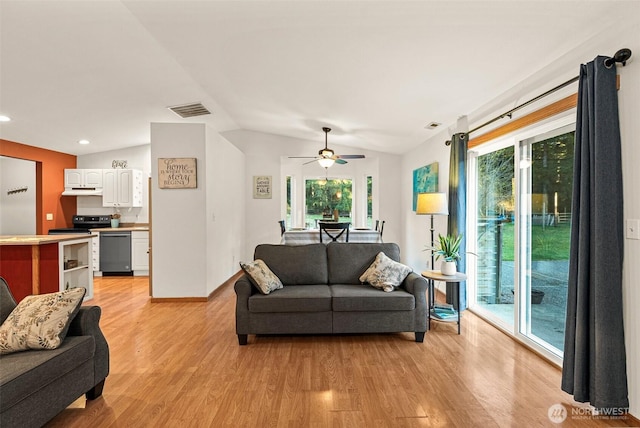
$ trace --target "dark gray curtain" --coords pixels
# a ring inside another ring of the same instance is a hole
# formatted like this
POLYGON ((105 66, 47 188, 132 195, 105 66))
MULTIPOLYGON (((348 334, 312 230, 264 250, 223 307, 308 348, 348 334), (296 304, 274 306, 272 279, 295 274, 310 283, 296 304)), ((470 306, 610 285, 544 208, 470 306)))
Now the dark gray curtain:
POLYGON ((621 145, 619 128, 615 65, 609 68, 604 65, 605 57, 598 56, 594 61, 581 66, 578 97, 575 148, 571 240, 562 389, 573 395, 577 402, 589 402, 596 408, 628 408, 628 398, 623 320, 622 287, 622 273, 624 246, 622 173, 621 168, 621 145))
MULTIPOLYGON (((457 265, 458 272, 466 272, 466 194, 467 188, 466 179, 467 151, 468 135, 465 133, 458 133, 452 136, 451 145, 449 175, 448 202, 449 215, 448 220, 448 234, 453 235, 463 234, 463 238, 461 244, 462 253, 457 265)), ((458 283, 447 283, 446 288, 446 299, 448 303, 457 305, 458 283)), ((460 306, 459 310, 463 310, 467 308, 466 281, 460 284, 460 306)))

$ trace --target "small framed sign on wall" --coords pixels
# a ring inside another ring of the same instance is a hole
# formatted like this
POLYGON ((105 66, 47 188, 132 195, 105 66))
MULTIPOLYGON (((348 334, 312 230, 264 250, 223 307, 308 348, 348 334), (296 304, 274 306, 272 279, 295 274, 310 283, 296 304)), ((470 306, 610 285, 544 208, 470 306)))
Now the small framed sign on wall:
POLYGON ((158 158, 158 184, 160 189, 188 189, 197 187, 197 173, 196 158, 158 158))
POLYGON ((253 176, 253 199, 272 199, 272 176, 253 176))

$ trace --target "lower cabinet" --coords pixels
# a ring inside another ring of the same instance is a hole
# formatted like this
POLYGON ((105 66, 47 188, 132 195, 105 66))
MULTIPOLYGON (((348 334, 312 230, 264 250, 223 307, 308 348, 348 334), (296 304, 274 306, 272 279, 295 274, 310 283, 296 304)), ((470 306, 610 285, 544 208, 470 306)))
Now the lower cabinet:
POLYGON ((134 275, 148 275, 149 267, 149 231, 134 231, 131 233, 132 253, 132 270, 134 271, 134 275))

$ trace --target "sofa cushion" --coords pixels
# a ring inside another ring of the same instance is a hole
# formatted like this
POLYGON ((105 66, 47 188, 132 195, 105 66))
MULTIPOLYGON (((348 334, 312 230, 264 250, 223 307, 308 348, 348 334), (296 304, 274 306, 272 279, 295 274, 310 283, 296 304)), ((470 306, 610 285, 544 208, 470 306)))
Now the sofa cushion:
POLYGON ((413 270, 410 267, 390 259, 382 251, 376 256, 375 260, 359 279, 361 282, 369 284, 375 288, 381 289, 386 292, 392 292, 395 287, 399 287, 407 276, 413 270))
POLYGON ((329 276, 329 284, 361 284, 360 277, 369 267, 375 259, 378 253, 382 251, 387 256, 393 260, 399 262, 400 260, 400 250, 397 244, 393 243, 344 243, 332 242, 327 245, 327 252, 329 276))
POLYGON ((324 284, 328 284, 327 249, 324 244, 314 244, 297 246, 283 245, 261 244, 256 247, 254 254, 254 259, 262 259, 272 271, 281 281, 285 286, 292 285, 303 285, 324 284))
POLYGON ((331 293, 328 285, 297 285, 293 286, 287 286, 268 295, 256 294, 252 295, 249 299, 248 306, 250 312, 270 313, 287 312, 316 312, 331 311, 331 293))
POLYGON ((27 296, 15 308, 0 327, 0 355, 30 349, 55 349, 61 344, 65 337, 71 321, 77 313, 83 300, 86 290, 80 287, 67 290, 61 292, 27 296))
POLYGON ((84 362, 93 358, 95 351, 95 341, 93 336, 68 336, 56 350, 32 350, 0 356, 0 387, 2 391, 2 398, 0 402, 0 412, 3 412, 45 385, 54 382, 65 374, 75 369, 84 362))
POLYGON ((333 311, 341 312, 360 311, 411 311, 415 309, 415 299, 413 295, 403 290, 398 289, 388 293, 382 291, 362 284, 334 284, 330 286, 332 298, 332 307, 333 311))
POLYGON ((283 284, 279 279, 260 258, 254 261, 249 263, 240 262, 240 266, 244 272, 248 275, 251 283, 263 294, 270 294, 272 291, 283 288, 283 284))

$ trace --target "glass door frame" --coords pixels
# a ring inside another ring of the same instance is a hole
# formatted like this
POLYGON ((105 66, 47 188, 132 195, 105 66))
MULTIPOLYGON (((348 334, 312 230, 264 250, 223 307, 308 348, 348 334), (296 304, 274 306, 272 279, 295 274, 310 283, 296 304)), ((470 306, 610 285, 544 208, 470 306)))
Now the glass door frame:
MULTIPOLYGON (((493 325, 540 354, 551 362, 559 366, 562 366, 563 354, 559 355, 543 345, 538 341, 526 335, 527 317, 530 312, 530 298, 527 293, 522 293, 522 284, 526 284, 526 271, 520 266, 524 263, 522 258, 527 250, 520 244, 527 241, 522 235, 523 194, 522 181, 519 165, 522 154, 522 142, 540 135, 564 128, 576 122, 576 112, 574 108, 552 118, 530 126, 468 150, 468 163, 467 167, 468 183, 473 184, 477 183, 476 160, 479 156, 499 150, 509 146, 514 146, 514 185, 515 189, 514 248, 514 319, 511 325, 504 322, 499 317, 477 304, 476 284, 470 283, 468 289, 468 301, 470 310, 493 325)), ((467 203, 469 207, 467 221, 467 251, 477 253, 477 201, 475 189, 467 192, 467 203)), ((477 262, 474 257, 470 255, 467 259, 467 272, 470 278, 477 278, 477 262)))

